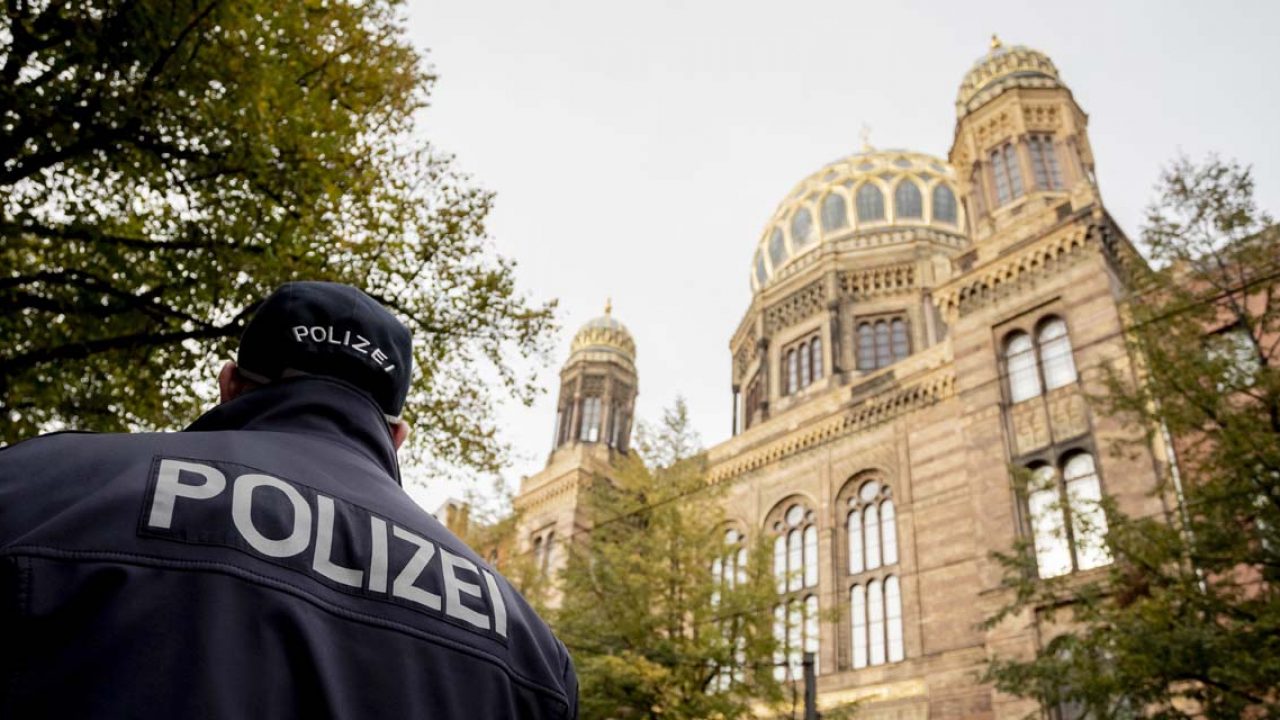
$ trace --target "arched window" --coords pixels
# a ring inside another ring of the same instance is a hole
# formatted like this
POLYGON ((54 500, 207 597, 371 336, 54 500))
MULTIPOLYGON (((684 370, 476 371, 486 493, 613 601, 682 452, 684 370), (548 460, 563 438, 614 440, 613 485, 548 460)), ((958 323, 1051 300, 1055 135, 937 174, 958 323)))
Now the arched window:
POLYGON ((788 254, 783 234, 781 228, 775 228, 771 234, 768 247, 770 259, 772 266, 775 271, 786 261, 788 254))
POLYGON ((876 363, 877 367, 885 367, 892 363, 892 348, 890 342, 890 332, 889 323, 883 320, 879 320, 874 323, 876 347, 876 363))
POLYGON ((852 666, 856 669, 866 667, 868 663, 867 648, 866 587, 856 583, 851 589, 851 596, 850 607, 852 635, 852 666))
POLYGON ((830 193, 822 200, 821 221, 824 232, 831 232, 846 227, 848 223, 845 199, 837 193, 830 193))
POLYGON ((807 387, 811 381, 811 359, 807 343, 802 343, 798 349, 800 372, 800 379, 799 388, 807 387))
POLYGON ((858 370, 863 371, 868 371, 876 369, 876 360, 874 331, 871 323, 864 322, 859 325, 857 330, 858 340, 858 370))
POLYGON ((585 442, 598 442, 600 438, 601 408, 601 397, 588 397, 581 400, 581 422, 579 434, 579 440, 585 442))
POLYGON ((795 349, 788 351, 786 358, 787 374, 785 385, 785 394, 791 394, 797 391, 799 387, 798 359, 795 349))
POLYGON ((811 357, 812 377, 814 381, 822 378, 824 373, 821 336, 815 336, 809 344, 811 357))
POLYGON ((867 583, 868 599, 868 606, 869 664, 874 665, 884 664, 886 658, 885 652, 884 601, 881 582, 877 580, 872 580, 867 583))
POLYGON ((921 193, 917 185, 911 181, 903 178, 898 184, 894 192, 895 212, 895 217, 899 219, 908 218, 918 219, 923 217, 923 202, 921 193))
POLYGON ((909 353, 909 342, 906 325, 905 321, 899 318, 895 318, 890 322, 892 353, 894 360, 905 358, 909 353))
POLYGON ((845 486, 840 495, 847 510, 844 527, 848 552, 848 572, 852 577, 849 602, 851 637, 851 660, 853 669, 900 660, 904 658, 901 607, 901 588, 895 572, 899 560, 895 504, 889 487, 874 477, 859 476, 845 486))
POLYGON ((890 575, 885 580, 885 597, 887 648, 888 662, 894 662, 901 661, 904 657, 904 650, 900 592, 899 581, 896 576, 890 575))
POLYGON ((867 181, 858 190, 856 196, 856 209, 859 222, 869 222, 882 221, 885 215, 883 194, 877 186, 867 181))
POLYGON ((1085 452, 1075 452, 1065 456, 1061 474, 1049 464, 1032 465, 1027 497, 1028 510, 1039 575, 1044 578, 1060 576, 1076 570, 1085 570, 1109 564, 1111 557, 1104 542, 1108 524, 1101 506, 1101 488, 1093 456, 1085 452))
POLYGON ((1021 176, 1021 170, 1016 150, 1013 144, 1007 143, 992 151, 990 155, 991 165, 996 187, 998 204, 1003 205, 1023 195, 1023 184, 1021 176))
POLYGON ((770 526, 775 534, 773 565, 777 592, 784 597, 775 608, 774 633, 781 649, 776 660, 786 665, 775 669, 776 676, 781 680, 799 678, 801 655, 807 648, 816 651, 818 640, 818 598, 812 591, 819 583, 819 554, 816 518, 813 512, 797 501, 789 501, 778 506, 770 515, 770 526))
POLYGON ((812 238, 812 216, 810 212, 807 208, 800 208, 793 216, 791 222, 791 235, 793 247, 798 250, 808 245, 812 238))
POLYGON ((1028 136, 1028 147, 1037 187, 1043 190, 1053 190, 1062 188, 1063 184, 1052 136, 1040 134, 1028 136))
POLYGON ((1071 384, 1078 378, 1073 358, 1072 347, 1065 322, 1059 318, 1053 317, 1041 324, 1037 339, 1046 388, 1050 390, 1071 384))
POLYGON ((758 252, 755 259, 755 274, 758 285, 763 286, 768 279, 768 275, 766 270, 763 256, 758 252))
POLYGON ((1021 331, 1011 334, 1005 341, 1005 358, 1011 401, 1015 403, 1040 395, 1041 389, 1034 350, 1030 336, 1026 333, 1021 331))
POLYGON ((864 371, 874 370, 891 364, 910 355, 910 346, 907 322, 901 318, 860 321, 857 328, 858 348, 858 369, 864 371))
POLYGON ((953 224, 957 222, 957 204, 954 192, 946 184, 938 183, 932 191, 932 217, 935 222, 943 222, 953 224))

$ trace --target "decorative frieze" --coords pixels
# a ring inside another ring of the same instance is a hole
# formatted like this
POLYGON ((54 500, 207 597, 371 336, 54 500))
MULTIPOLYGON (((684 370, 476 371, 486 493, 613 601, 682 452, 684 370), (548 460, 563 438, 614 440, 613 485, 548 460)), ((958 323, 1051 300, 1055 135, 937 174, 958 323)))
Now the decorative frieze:
POLYGON ((826 295, 824 283, 820 280, 809 284, 766 309, 764 319, 765 333, 771 335, 777 331, 794 325, 822 311, 826 306, 826 295))

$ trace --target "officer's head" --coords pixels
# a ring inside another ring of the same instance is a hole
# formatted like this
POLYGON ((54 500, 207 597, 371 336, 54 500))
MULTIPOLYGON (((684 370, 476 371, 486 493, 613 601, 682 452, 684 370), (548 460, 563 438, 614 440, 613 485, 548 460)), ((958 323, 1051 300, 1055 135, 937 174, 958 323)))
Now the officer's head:
POLYGON ((385 308, 361 290, 350 286, 325 282, 287 282, 265 299, 250 321, 241 338, 237 362, 227 362, 218 376, 223 403, 255 388, 284 378, 315 374, 340 379, 364 392, 380 407, 387 420, 395 447, 399 448, 408 435, 410 426, 400 417, 408 391, 412 360, 410 331, 385 308))

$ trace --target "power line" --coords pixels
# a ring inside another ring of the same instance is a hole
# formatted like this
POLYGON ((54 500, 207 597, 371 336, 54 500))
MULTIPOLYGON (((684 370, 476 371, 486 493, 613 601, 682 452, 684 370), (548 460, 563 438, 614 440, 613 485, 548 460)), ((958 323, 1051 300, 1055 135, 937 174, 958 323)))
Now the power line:
MULTIPOLYGON (((1232 295, 1247 291, 1257 285, 1280 278, 1280 263, 1268 267, 1271 272, 1253 278, 1239 285, 1140 321, 1122 327, 1120 331, 1108 333, 1083 344, 1073 346, 1073 353, 1128 335, 1136 329, 1168 320, 1196 309, 1216 303, 1232 295)), ((646 513, 664 506, 722 486, 721 484, 708 482, 696 486, 688 490, 662 498, 631 511, 625 512, 595 523, 589 527, 574 528, 563 540, 568 541, 589 534, 596 529, 646 513)), ((1153 288, 1147 291, 1130 295, 1124 302, 1131 303, 1145 296, 1155 294, 1160 288, 1153 288)), ((1111 359, 1107 361, 1078 369, 1078 375, 1110 365, 1111 359)), ((1002 382, 1004 377, 998 373, 996 377, 973 386, 975 389, 1002 382)), ((508 555, 512 559, 521 558, 533 554, 538 548, 531 548, 508 555)), ((862 432, 892 421, 897 417, 877 421, 863 427, 862 432)), ((1113 308, 1109 307, 1095 312, 1091 317, 1097 318, 1099 313, 1111 313, 1113 308)), ((1089 324, 1086 320, 1078 317, 1074 323, 1077 327, 1089 324)))

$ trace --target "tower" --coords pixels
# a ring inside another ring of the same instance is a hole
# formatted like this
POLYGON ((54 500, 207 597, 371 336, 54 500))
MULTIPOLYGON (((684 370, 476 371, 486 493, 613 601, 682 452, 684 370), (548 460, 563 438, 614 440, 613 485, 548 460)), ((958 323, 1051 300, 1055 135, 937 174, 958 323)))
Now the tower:
MULTIPOLYGON (((523 479, 513 505, 520 514, 516 542, 517 549, 531 558, 535 573, 552 579, 565 563, 564 544, 587 523, 579 499, 581 490, 596 477, 607 477, 615 454, 628 452, 638 390, 635 342, 627 328, 612 316, 611 303, 606 303, 604 314, 585 323, 573 337, 568 358, 561 368, 552 449, 544 469, 523 479)), ((546 601, 553 606, 558 602, 559 592, 552 582, 547 588, 546 601)))

